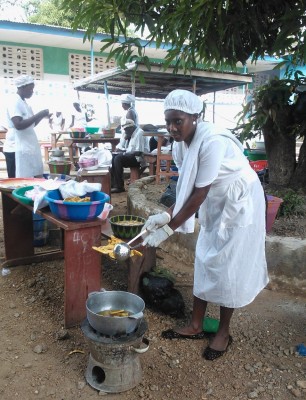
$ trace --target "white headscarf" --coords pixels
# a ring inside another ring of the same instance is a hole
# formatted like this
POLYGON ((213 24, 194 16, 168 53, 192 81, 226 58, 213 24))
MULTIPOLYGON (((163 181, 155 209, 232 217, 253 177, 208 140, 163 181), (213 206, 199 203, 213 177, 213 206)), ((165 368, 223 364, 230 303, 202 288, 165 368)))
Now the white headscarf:
POLYGON ((119 97, 121 98, 121 102, 124 103, 131 104, 129 103, 134 103, 135 101, 135 97, 133 95, 129 94, 123 94, 119 97))
POLYGON ((177 89, 169 93, 165 99, 164 104, 164 111, 171 110, 176 110, 184 112, 190 114, 200 114, 203 110, 203 103, 198 96, 191 92, 186 90, 177 89))
POLYGON ((17 88, 31 84, 35 83, 34 82, 34 80, 32 76, 26 75, 22 75, 18 77, 14 80, 15 85, 17 88))

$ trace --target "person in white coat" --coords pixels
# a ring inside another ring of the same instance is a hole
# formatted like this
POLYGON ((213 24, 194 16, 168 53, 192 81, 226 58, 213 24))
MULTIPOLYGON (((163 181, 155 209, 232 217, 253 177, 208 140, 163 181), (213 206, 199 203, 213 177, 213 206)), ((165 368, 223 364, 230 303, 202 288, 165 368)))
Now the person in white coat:
POLYGON ((230 334, 230 322, 234 309, 246 306, 251 303, 268 282, 268 277, 265 253, 265 198, 263 189, 256 173, 252 169, 243 153, 243 146, 228 130, 217 130, 215 125, 199 120, 204 105, 194 93, 184 90, 173 90, 166 98, 164 104, 166 127, 174 141, 173 148, 173 157, 179 171, 179 177, 177 185, 176 202, 169 211, 149 217, 143 229, 147 229, 150 233, 145 238, 142 244, 157 247, 176 231, 186 233, 194 231, 195 214, 197 210, 200 227, 195 253, 193 293, 194 297, 191 321, 187 326, 161 332, 164 339, 201 339, 207 336, 203 330, 203 322, 208 302, 220 305, 220 320, 219 329, 203 352, 203 357, 208 360, 213 360, 223 355, 232 341, 230 334))
POLYGON ((8 129, 13 131, 15 135, 15 147, 16 175, 17 178, 23 177, 24 178, 43 174, 43 164, 40 146, 34 128, 43 118, 50 118, 49 110, 45 109, 35 114, 33 112, 30 106, 27 104, 26 99, 32 97, 34 88, 34 81, 33 77, 26 75, 21 75, 15 79, 15 84, 17 88, 17 94, 7 107, 7 121, 8 129))
POLYGON ((125 148, 118 153, 113 153, 111 173, 112 188, 111 191, 113 193, 120 193, 125 191, 124 185, 124 181, 123 176, 124 168, 139 167, 146 167, 146 162, 144 159, 143 154, 149 152, 149 142, 147 137, 143 136, 144 133, 143 130, 136 126, 134 121, 127 119, 122 126, 122 128, 125 133, 125 148))

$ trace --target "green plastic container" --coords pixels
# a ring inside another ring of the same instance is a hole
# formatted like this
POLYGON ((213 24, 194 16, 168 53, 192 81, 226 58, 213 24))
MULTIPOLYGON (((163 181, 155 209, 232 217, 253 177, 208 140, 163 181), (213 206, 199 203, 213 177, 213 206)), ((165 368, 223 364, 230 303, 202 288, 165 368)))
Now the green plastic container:
POLYGON ((255 150, 248 150, 248 154, 247 156, 250 161, 267 160, 266 152, 265 151, 255 150))
POLYGON ((211 333, 215 333, 218 331, 219 327, 219 321, 220 320, 209 317, 205 317, 203 320, 203 331, 211 333))

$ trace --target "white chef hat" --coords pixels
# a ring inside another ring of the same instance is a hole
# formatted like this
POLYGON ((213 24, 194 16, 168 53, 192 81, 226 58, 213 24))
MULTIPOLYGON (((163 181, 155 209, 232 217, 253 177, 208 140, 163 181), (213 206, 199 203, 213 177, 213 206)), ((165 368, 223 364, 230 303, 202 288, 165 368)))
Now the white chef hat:
POLYGON ((203 110, 203 103, 198 96, 191 92, 186 90, 177 89, 169 93, 165 99, 164 104, 164 111, 171 110, 176 110, 184 112, 190 114, 200 114, 203 110))
POLYGON ((26 75, 22 75, 15 78, 14 83, 17 88, 31 84, 35 83, 34 82, 34 80, 32 76, 26 75))
POLYGON ((126 119, 122 121, 121 122, 121 126, 122 128, 133 127, 135 126, 135 122, 131 119, 126 119))
POLYGON ((122 94, 120 97, 122 103, 129 103, 127 104, 134 103, 135 101, 135 97, 133 95, 129 94, 122 94))

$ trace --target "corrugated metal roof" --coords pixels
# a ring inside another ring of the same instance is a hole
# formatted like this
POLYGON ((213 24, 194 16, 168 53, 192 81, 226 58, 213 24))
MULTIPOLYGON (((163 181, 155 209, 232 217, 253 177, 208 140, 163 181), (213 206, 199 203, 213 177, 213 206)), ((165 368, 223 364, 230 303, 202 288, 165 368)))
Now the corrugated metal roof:
POLYGON ((126 65, 126 69, 116 68, 111 69, 84 79, 79 80, 74 83, 74 90, 98 93, 104 93, 105 87, 105 82, 107 82, 107 89, 109 94, 118 95, 129 92, 133 92, 137 98, 151 98, 162 99, 166 97, 169 92, 175 89, 195 90, 196 95, 201 95, 242 85, 252 83, 252 76, 248 74, 242 74, 227 72, 215 72, 198 69, 194 69, 188 74, 184 74, 182 70, 178 73, 174 74, 172 69, 164 70, 161 65, 151 65, 150 72, 145 65, 141 63, 134 62, 126 65))

